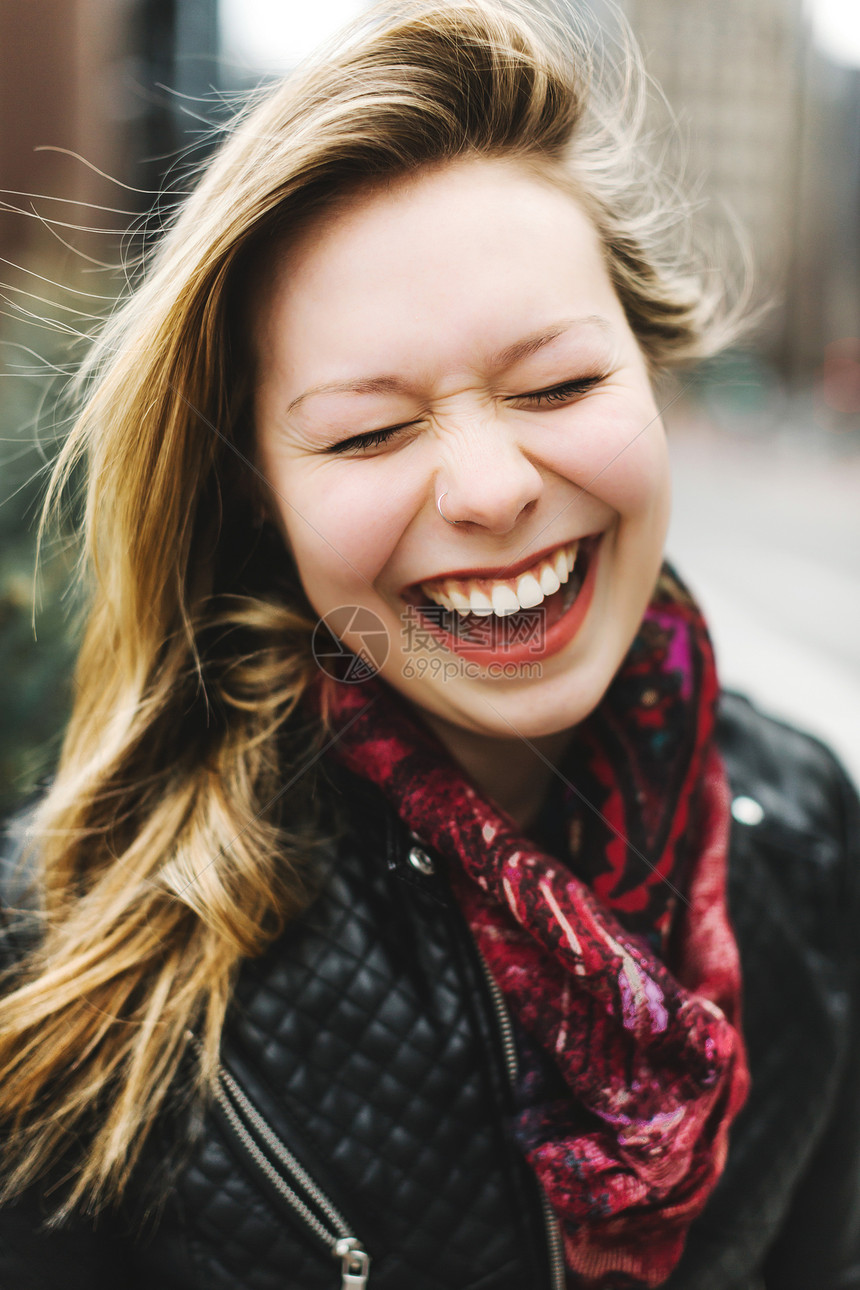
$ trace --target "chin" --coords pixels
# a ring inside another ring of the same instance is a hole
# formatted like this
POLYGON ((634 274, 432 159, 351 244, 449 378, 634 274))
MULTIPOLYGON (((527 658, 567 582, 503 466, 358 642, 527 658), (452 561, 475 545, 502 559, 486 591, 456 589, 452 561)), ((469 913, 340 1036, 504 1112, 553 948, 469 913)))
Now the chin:
POLYGON ((503 697, 493 705, 503 718, 494 733, 513 735, 512 726, 523 737, 535 739, 556 734, 573 728, 590 716, 600 703, 612 678, 611 674, 604 676, 565 677, 563 686, 548 685, 530 690, 507 700, 503 697))
POLYGON ((434 686, 418 688, 387 678, 392 685, 418 709, 470 733, 496 739, 513 739, 520 737, 532 740, 560 733, 579 724, 598 706, 612 678, 612 672, 601 668, 593 668, 583 671, 568 668, 555 678, 527 679, 520 681, 489 681, 479 690, 471 684, 466 692, 453 685, 441 690, 434 686))

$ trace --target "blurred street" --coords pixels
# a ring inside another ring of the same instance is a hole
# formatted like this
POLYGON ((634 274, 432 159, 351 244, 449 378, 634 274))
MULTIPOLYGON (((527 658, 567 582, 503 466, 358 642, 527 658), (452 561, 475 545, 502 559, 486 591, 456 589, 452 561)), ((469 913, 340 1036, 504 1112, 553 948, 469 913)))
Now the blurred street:
POLYGON ((767 712, 797 724, 828 741, 860 783, 860 444, 825 440, 820 432, 810 431, 809 439, 772 436, 742 437, 720 433, 702 423, 674 428, 669 434, 676 492, 667 553, 701 602, 711 625, 723 684, 744 691, 767 712))

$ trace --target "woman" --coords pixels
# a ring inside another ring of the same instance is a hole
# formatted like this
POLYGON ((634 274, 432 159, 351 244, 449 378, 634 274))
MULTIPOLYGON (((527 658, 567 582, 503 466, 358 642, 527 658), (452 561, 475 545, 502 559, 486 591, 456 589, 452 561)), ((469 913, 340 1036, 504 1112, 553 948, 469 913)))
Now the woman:
POLYGON ((719 691, 707 631, 693 599, 662 559, 670 481, 653 375, 721 344, 734 322, 681 261, 665 203, 643 173, 617 84, 601 80, 585 39, 554 28, 531 8, 473 0, 460 4, 397 4, 258 104, 236 126, 162 241, 148 276, 105 333, 55 487, 86 458, 92 599, 63 761, 6 886, 12 965, 2 1012, 2 1114, 8 1130, 0 1269, 8 1286, 330 1287, 818 1287, 860 1285, 856 1010, 857 800, 826 749, 719 691))

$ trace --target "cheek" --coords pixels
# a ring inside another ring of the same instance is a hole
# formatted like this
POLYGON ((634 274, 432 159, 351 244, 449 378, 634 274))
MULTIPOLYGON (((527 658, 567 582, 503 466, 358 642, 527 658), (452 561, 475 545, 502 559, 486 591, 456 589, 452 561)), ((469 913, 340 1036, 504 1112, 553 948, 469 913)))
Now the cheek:
POLYGON ((319 600, 334 593, 365 599, 378 575, 384 569, 415 512, 415 500, 401 483, 391 460, 292 462, 289 480, 280 479, 278 504, 286 534, 311 603, 319 608, 319 600))
POLYGON ((664 431, 655 407, 641 404, 632 408, 621 403, 595 400, 593 406, 581 408, 565 434, 561 435, 553 452, 554 470, 564 475, 593 496, 605 502, 624 517, 652 513, 656 507, 660 512, 668 504, 669 482, 669 460, 664 431))

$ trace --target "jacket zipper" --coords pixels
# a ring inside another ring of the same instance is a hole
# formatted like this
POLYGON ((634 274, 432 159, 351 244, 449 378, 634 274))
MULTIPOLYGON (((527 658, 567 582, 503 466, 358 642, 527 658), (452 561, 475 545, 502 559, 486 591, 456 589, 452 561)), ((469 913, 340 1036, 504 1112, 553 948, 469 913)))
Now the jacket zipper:
MULTIPOLYGON (((513 1090, 516 1084, 518 1069, 516 1049, 508 1010, 501 990, 479 948, 475 946, 489 987, 499 1026, 509 1083, 513 1090)), ((541 1203, 546 1231, 551 1281, 551 1290, 564 1290, 566 1280, 561 1235, 558 1221, 543 1190, 539 1187, 541 1203)))
POLYGON ((341 1263, 341 1290, 367 1290, 370 1260, 360 1241, 352 1234, 346 1221, 332 1202, 310 1176, 286 1145, 271 1128, 229 1072, 222 1065, 219 1070, 216 1098, 235 1136, 255 1165, 269 1180, 281 1196, 341 1263), (297 1186, 315 1204, 329 1222, 329 1227, 313 1212, 298 1193, 297 1186), (284 1172, 278 1169, 261 1149, 260 1141, 284 1168, 284 1172))

